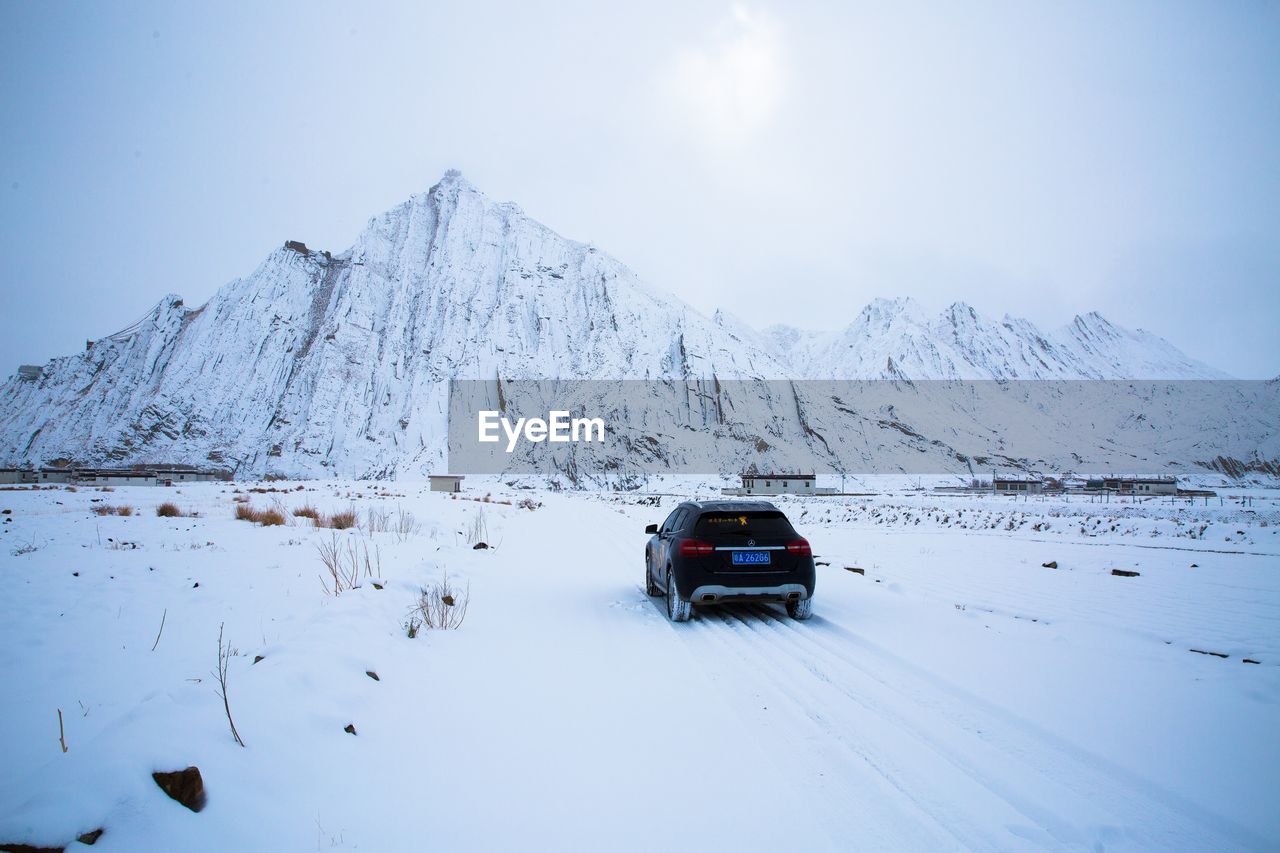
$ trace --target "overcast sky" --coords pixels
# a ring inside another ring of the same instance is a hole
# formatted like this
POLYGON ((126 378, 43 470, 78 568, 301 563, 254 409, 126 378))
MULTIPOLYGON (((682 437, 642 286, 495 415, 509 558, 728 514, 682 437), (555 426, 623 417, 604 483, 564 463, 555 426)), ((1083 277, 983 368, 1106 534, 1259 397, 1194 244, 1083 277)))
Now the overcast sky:
POLYGON ((0 0, 0 374, 73 351, 134 321, 167 291, 197 306, 228 280, 247 274, 285 238, 336 251, 349 247, 368 218, 429 187, 454 166, 494 199, 516 201, 531 215, 568 237, 593 242, 701 310, 728 309, 749 323, 839 329, 875 296, 913 296, 933 310, 964 300, 988 316, 1019 315, 1051 329, 1088 310, 1160 334, 1189 354, 1242 378, 1280 376, 1280 4, 1244 2, 957 3, 653 2, 632 5, 560 2, 361 4, 16 3, 0 0))

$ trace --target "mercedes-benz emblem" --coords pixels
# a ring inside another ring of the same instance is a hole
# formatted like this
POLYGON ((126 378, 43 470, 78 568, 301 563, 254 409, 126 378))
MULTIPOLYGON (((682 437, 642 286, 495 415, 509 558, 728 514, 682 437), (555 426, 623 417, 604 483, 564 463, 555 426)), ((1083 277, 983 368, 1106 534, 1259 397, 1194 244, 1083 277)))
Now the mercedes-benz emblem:
POLYGON ((747 543, 750 546, 754 546, 756 543, 754 539, 749 539, 747 543))

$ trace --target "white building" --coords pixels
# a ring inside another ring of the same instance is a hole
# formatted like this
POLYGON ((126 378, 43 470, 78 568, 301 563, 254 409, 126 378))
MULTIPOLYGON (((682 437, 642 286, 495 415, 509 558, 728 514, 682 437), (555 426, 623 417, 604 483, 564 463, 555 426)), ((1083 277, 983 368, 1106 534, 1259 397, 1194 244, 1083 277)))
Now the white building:
POLYGON ((454 493, 461 492, 461 481, 464 479, 464 475, 443 474, 441 475, 429 475, 430 487, 430 491, 435 491, 450 492, 454 493))
POLYGON ((742 484, 739 488, 722 488, 722 494, 738 496, 757 495, 779 495, 788 494, 799 495, 830 494, 834 492, 829 489, 820 489, 816 487, 816 478, 815 474, 785 473, 747 474, 740 475, 742 484))

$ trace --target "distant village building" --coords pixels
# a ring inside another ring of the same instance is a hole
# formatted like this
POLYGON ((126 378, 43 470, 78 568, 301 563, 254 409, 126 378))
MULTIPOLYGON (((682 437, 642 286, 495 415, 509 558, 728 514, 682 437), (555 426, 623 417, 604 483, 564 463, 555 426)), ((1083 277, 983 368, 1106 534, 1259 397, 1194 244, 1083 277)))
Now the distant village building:
POLYGON ((744 473, 740 475, 741 487, 722 489, 722 493, 735 496, 758 495, 776 495, 791 494, 798 495, 831 494, 835 492, 830 489, 820 489, 816 487, 816 476, 812 474, 790 473, 744 473))
POLYGON ((1176 495, 1178 491, 1177 478, 1171 477, 1104 477, 1101 484, 1104 489, 1124 494, 1159 495, 1176 495))
POLYGON ((997 493, 1016 494, 1038 494, 1044 492, 1044 481, 1039 478, 1012 476, 995 476, 992 482, 992 490, 997 493))
POLYGON ((230 480, 230 472, 225 470, 202 469, 186 466, 170 466, 144 465, 127 468, 85 468, 69 465, 56 467, 28 468, 0 468, 0 484, 69 484, 95 486, 126 486, 130 485, 165 486, 183 483, 221 481, 230 480))
POLYGON ((65 471, 69 478, 62 482, 74 482, 80 484, 102 486, 156 485, 157 481, 155 475, 146 471, 127 469, 79 469, 74 472, 74 480, 70 479, 71 471, 65 471))
POLYGON ((429 475, 430 487, 431 491, 451 492, 452 493, 461 492, 461 481, 464 479, 463 475, 444 474, 442 475, 429 475))
POLYGON ((229 479, 229 472, 216 470, 187 468, 183 467, 163 468, 158 467, 146 469, 157 479, 157 484, 166 486, 192 482, 209 482, 229 479))

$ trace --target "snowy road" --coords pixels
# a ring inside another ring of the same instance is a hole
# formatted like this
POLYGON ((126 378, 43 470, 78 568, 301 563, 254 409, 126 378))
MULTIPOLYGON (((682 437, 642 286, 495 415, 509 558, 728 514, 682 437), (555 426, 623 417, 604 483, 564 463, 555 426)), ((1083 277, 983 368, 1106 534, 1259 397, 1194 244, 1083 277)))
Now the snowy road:
POLYGON ((744 605, 699 611, 691 623, 674 626, 642 588, 643 525, 669 512, 620 498, 544 495, 536 511, 406 491, 392 498, 331 488, 285 500, 410 506, 424 530, 402 542, 385 533, 357 534, 381 547, 385 585, 327 598, 318 586, 315 541, 331 534, 298 526, 265 529, 229 519, 230 495, 213 488, 188 490, 203 519, 157 519, 148 505, 168 495, 129 489, 137 517, 88 517, 89 495, 9 494, 1 503, 16 508, 0 566, 0 595, 6 603, 0 670, 10 689, 0 703, 10 772, 0 787, 0 839, 66 843, 68 831, 107 827, 96 849, 780 849, 1269 849, 1280 843, 1274 796, 1279 777, 1280 548, 1271 526, 1238 527, 1250 542, 1049 539, 1037 533, 881 528, 855 523, 799 522, 822 560, 814 619, 798 624, 770 605, 744 605), (470 585, 471 606, 462 629, 407 638, 399 626, 414 592, 444 570, 470 585), (220 622, 239 646, 230 689, 244 749, 231 742, 220 703, 205 682, 220 622), (197 763, 209 787, 209 806, 197 815, 177 807, 150 785, 149 771, 197 763), (89 707, 72 721, 67 755, 50 738, 50 711, 89 707), (482 510, 492 549, 473 551, 462 536, 482 510), (99 537, 124 535, 138 550, 97 547, 99 537), (156 652, 149 651, 164 608, 170 621, 156 652), (16 557, 10 544, 31 540, 43 547, 16 557), (1137 578, 1113 577, 1114 565, 1140 569, 1137 578), (1228 654, 1226 659, 1189 652, 1194 646, 1228 654))

